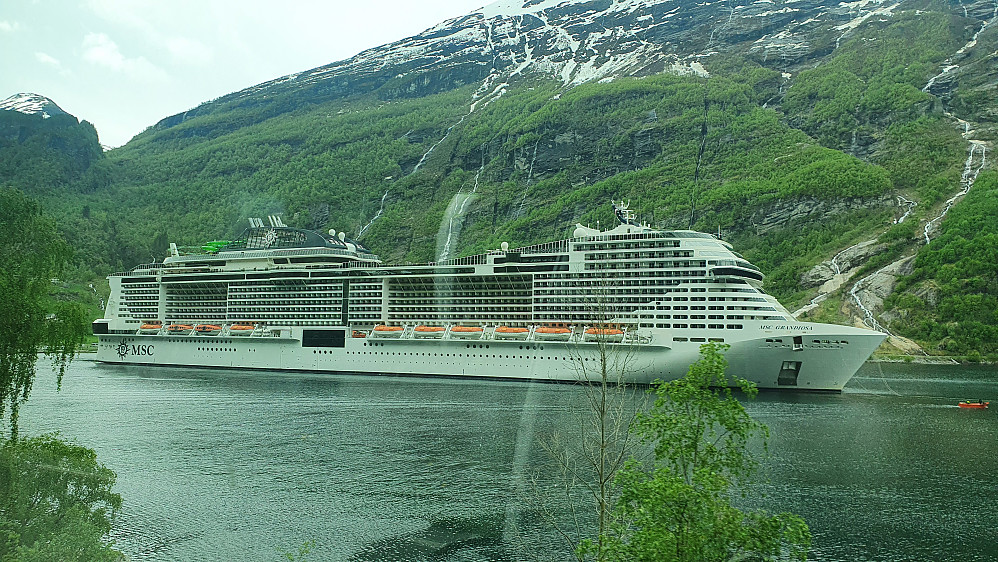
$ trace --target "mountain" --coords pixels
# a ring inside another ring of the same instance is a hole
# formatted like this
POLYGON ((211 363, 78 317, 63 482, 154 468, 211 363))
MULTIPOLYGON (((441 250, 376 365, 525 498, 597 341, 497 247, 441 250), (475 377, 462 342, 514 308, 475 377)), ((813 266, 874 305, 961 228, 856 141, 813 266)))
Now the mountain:
POLYGON ((804 1, 503 0, 410 37, 331 64, 247 88, 162 120, 93 166, 108 180, 90 193, 57 202, 67 235, 89 242, 78 257, 80 268, 102 273, 160 253, 166 240, 189 244, 238 234, 246 217, 282 213, 290 225, 347 231, 390 261, 445 259, 510 244, 531 244, 564 237, 574 223, 613 222, 609 199, 629 198, 643 219, 658 226, 719 232, 768 273, 767 287, 806 318, 873 325, 890 331, 898 351, 998 357, 998 259, 993 259, 996 175, 987 159, 996 136, 998 5, 982 1, 955 4, 934 0, 832 2, 804 1))
POLYGON ((59 107, 55 102, 41 95, 29 93, 19 93, 0 101, 0 173, 0 184, 16 185, 30 194, 45 191, 60 191, 70 184, 79 184, 83 179, 91 180, 86 175, 92 164, 104 157, 96 130, 89 122, 79 120, 59 107))
POLYGON ((28 115, 40 115, 43 119, 47 119, 53 116, 64 115, 69 115, 59 107, 50 99, 37 94, 27 93, 17 93, 0 102, 0 110, 15 111, 28 115))

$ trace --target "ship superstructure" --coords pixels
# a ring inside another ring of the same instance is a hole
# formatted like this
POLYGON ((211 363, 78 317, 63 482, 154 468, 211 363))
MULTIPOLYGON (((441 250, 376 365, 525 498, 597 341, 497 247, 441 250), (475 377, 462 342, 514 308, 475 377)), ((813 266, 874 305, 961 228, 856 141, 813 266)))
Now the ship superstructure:
POLYGON ((799 322, 774 298, 762 291, 763 273, 716 236, 688 230, 657 230, 637 222, 625 205, 614 206, 621 224, 606 232, 577 225, 571 239, 510 250, 508 245, 484 254, 420 265, 386 265, 363 245, 331 230, 328 234, 285 226, 278 216, 254 220, 238 241, 218 241, 185 253, 171 244, 171 255, 161 263, 147 264, 109 276, 111 292, 104 318, 93 323, 99 342, 98 360, 106 362, 395 374, 446 375, 576 381, 590 376, 594 352, 609 349, 628 359, 621 371, 627 381, 640 383, 683 376, 704 342, 728 343, 729 374, 745 377, 764 388, 840 390, 886 335, 862 328, 799 322))

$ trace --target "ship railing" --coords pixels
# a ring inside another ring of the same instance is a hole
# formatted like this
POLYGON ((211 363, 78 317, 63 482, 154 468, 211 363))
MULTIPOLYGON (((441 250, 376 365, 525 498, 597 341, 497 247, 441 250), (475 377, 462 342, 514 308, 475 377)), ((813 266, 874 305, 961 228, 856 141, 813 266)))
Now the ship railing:
POLYGON ((488 254, 477 254, 475 255, 433 262, 429 262, 425 265, 433 266, 452 265, 485 265, 487 262, 487 258, 488 254))
POLYGON ((511 252, 517 252, 523 254, 529 254, 542 253, 540 254, 566 252, 569 250, 569 239, 522 247, 511 250, 511 252))

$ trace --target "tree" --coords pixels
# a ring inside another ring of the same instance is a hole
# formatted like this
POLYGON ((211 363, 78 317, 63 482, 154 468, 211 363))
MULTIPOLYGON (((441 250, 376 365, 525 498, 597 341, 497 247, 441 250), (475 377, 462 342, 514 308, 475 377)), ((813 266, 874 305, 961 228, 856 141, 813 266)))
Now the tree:
POLYGON ((0 421, 9 411, 10 439, 0 434, 0 560, 37 561, 60 560, 120 560, 121 556, 103 537, 110 531, 112 518, 121 504, 120 495, 110 492, 116 474, 97 462, 94 451, 50 436, 18 439, 18 409, 30 393, 39 351, 53 357, 58 384, 78 345, 86 339, 87 326, 82 307, 74 303, 58 302, 48 298, 52 280, 70 254, 70 247, 58 237, 54 223, 42 214, 37 204, 15 188, 0 188, 0 285, 0 421))
POLYGON ((71 560, 91 561, 120 560, 122 556, 101 538, 110 531, 112 519, 122 502, 120 495, 110 491, 116 478, 113 472, 96 461, 95 451, 63 441, 52 435, 0 442, 0 560, 36 561, 71 560))
POLYGON ((643 464, 632 460, 619 473, 617 479, 620 495, 615 509, 612 529, 602 538, 608 559, 634 561, 774 560, 788 556, 805 561, 810 541, 809 529, 801 517, 788 513, 771 516, 759 511, 742 511, 731 505, 732 488, 745 489, 758 463, 749 448, 749 440, 756 436, 767 438, 767 427, 752 419, 738 400, 733 397, 729 384, 734 383, 750 398, 758 393, 753 383, 743 379, 729 380, 725 374, 726 361, 721 353, 729 346, 709 342, 701 347, 701 358, 691 366, 686 377, 670 382, 658 381, 653 388, 656 398, 652 410, 638 414, 633 429, 644 442, 654 446, 654 462, 643 464))
POLYGON ((578 435, 566 439, 556 434, 540 444, 554 458, 559 470, 559 485, 568 501, 574 528, 567 528, 559 518, 542 504, 542 510, 573 551, 577 560, 607 560, 603 538, 609 532, 618 493, 614 484, 618 473, 632 453, 630 426, 634 419, 640 398, 635 396, 635 389, 625 381, 625 377, 633 368, 635 350, 630 340, 622 341, 618 321, 625 311, 612 296, 619 282, 599 280, 591 288, 585 309, 588 325, 576 327, 576 340, 568 345, 569 357, 576 372, 577 384, 582 389, 582 400, 576 411, 578 435), (592 516, 597 530, 595 541, 584 539, 592 516), (581 333, 587 326, 593 329, 592 335, 581 333))
POLYGON ((18 407, 28 398, 35 375, 35 365, 39 351, 48 355, 54 360, 58 384, 77 347, 84 342, 87 335, 87 324, 82 307, 75 303, 53 301, 48 298, 51 282, 71 254, 71 249, 58 235, 54 222, 42 214, 38 204, 18 190, 11 188, 0 188, 0 270, 0 389, 0 424, 8 414, 11 440, 16 440, 18 432, 18 407))

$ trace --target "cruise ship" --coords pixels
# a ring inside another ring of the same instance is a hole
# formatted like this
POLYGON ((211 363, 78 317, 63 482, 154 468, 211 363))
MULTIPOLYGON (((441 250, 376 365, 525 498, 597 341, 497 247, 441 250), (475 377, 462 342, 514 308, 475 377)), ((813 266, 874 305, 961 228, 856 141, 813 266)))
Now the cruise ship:
POLYGON ((864 328, 797 321, 776 299, 762 290, 764 274, 715 235, 687 230, 658 230, 635 220, 634 213, 622 204, 613 206, 620 223, 607 231, 576 225, 571 239, 512 249, 507 245, 483 254, 420 265, 386 265, 364 245, 335 232, 324 233, 285 226, 280 217, 254 218, 239 240, 214 242, 191 252, 172 247, 162 263, 146 264, 109 276, 111 292, 104 317, 92 323, 98 343, 98 361, 109 363, 401 375, 448 376, 567 381, 610 380, 640 384, 683 377, 705 342, 725 343, 728 375, 748 379, 761 388, 840 391, 886 336, 864 328))

